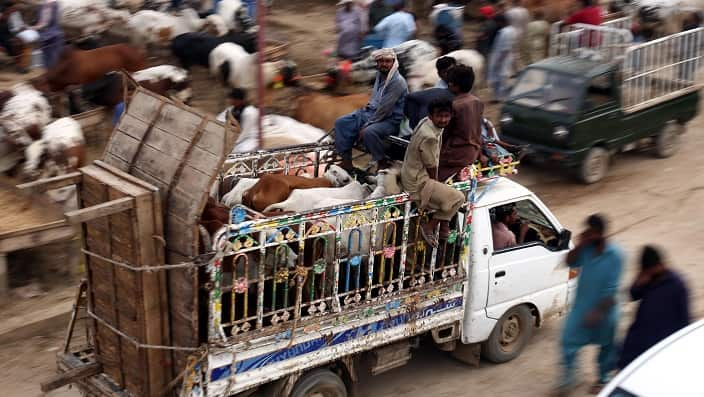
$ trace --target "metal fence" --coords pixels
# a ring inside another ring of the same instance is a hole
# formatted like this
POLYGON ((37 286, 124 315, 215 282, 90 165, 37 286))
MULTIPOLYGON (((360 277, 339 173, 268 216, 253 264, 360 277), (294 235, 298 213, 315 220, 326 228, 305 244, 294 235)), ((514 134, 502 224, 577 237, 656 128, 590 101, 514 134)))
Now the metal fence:
POLYGON ((554 33, 551 37, 550 56, 588 56, 606 62, 618 60, 623 56, 626 50, 632 43, 633 37, 629 30, 601 26, 581 24, 568 25, 565 30, 558 33, 554 33))
POLYGON ((699 89, 701 85, 701 79, 697 78, 702 62, 702 50, 704 46, 704 27, 668 36, 638 45, 630 47, 626 52, 623 67, 622 97, 624 110, 633 111, 665 101, 679 95, 699 89))

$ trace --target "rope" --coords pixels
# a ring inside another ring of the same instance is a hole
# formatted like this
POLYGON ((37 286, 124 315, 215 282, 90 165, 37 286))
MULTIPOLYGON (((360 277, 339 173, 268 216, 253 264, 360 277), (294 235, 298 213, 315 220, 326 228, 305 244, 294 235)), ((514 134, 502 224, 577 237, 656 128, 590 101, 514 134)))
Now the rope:
POLYGON ((201 347, 191 347, 171 346, 159 345, 145 344, 141 343, 131 336, 115 328, 104 320, 92 312, 91 310, 87 309, 86 311, 89 316, 119 336, 125 339, 132 344, 138 349, 158 349, 162 350, 183 351, 198 351, 202 349, 201 347))
POLYGON ((82 253, 95 258, 132 271, 141 272, 139 271, 150 272, 164 270, 191 268, 196 268, 209 265, 207 261, 203 262, 202 258, 209 255, 200 256, 195 258, 195 262, 183 262, 176 264, 164 265, 145 267, 137 267, 127 263, 114 260, 93 252, 89 251, 85 249, 81 249, 82 253))
POLYGON ((194 368, 206 358, 208 354, 207 345, 199 358, 188 364, 184 370, 179 373, 172 381, 168 383, 164 389, 158 394, 161 396, 166 395, 172 389, 185 377, 187 373, 191 372, 194 368))

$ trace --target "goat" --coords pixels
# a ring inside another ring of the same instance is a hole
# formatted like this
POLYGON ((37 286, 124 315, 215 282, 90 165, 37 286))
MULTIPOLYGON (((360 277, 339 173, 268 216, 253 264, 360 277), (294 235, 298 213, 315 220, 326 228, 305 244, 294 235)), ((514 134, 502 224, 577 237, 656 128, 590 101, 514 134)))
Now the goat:
POLYGON ((264 212, 282 211, 303 212, 319 208, 323 208, 360 200, 366 196, 366 192, 364 186, 357 181, 353 181, 346 186, 337 188, 322 188, 300 189, 293 190, 290 195, 285 201, 271 205, 265 208, 264 212))
POLYGON ((306 189, 320 187, 330 187, 334 186, 339 187, 349 184, 352 180, 351 176, 343 169, 332 164, 323 177, 315 178, 308 178, 292 175, 282 175, 268 174, 262 175, 258 182, 243 195, 243 204, 254 210, 261 212, 269 206, 286 200, 294 189, 306 189))

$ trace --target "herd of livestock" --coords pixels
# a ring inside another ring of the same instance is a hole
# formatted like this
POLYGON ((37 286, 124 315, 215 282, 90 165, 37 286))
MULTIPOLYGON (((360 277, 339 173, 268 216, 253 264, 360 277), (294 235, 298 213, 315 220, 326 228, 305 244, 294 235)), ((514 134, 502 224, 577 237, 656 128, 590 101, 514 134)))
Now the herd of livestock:
MULTIPOLYGON (((68 172, 84 165, 86 158, 85 141, 79 123, 69 117, 57 117, 67 114, 62 98, 68 97, 70 114, 77 114, 89 107, 102 106, 111 111, 123 101, 124 85, 129 82, 117 72, 128 71, 134 81, 150 90, 188 104, 194 96, 189 73, 195 66, 208 68, 211 75, 223 85, 251 90, 256 87, 257 60, 256 47, 256 28, 248 19, 245 5, 239 0, 221 0, 216 14, 208 11, 213 5, 202 2, 176 12, 166 12, 167 2, 86 0, 60 0, 62 26, 73 44, 65 47, 56 65, 40 77, 16 85, 0 94, 0 122, 5 139, 0 142, 0 171, 32 179, 68 172), (170 58, 175 65, 149 66, 147 54, 170 49, 170 58), (105 45, 113 40, 115 30, 121 30, 122 43, 105 45)), ((297 98, 296 119, 278 115, 265 115, 263 134, 270 148, 280 144, 300 144, 318 141, 325 136, 336 118, 366 104, 367 94, 332 97, 320 92, 309 92, 297 98)), ((434 62, 441 53, 432 43, 413 39, 394 48, 411 92, 436 84, 438 77, 434 62)), ((329 71, 329 89, 344 83, 366 84, 373 80, 376 70, 372 56, 362 56, 361 60, 329 71)), ((279 59, 263 63, 262 68, 266 86, 278 81, 286 84, 298 84, 295 62, 279 59)), ((256 148, 258 110, 253 108, 243 114, 241 122, 242 132, 233 152, 246 152, 256 148)), ((699 4, 670 3, 644 0, 638 6, 641 13, 652 19, 673 20, 678 6, 699 7, 699 4)), ((462 64, 473 67, 478 78, 484 75, 485 60, 476 50, 463 49, 447 54, 462 64)), ((294 205, 277 209, 302 210, 294 205)), ((360 200, 361 188, 351 198, 360 200)), ((264 206, 257 211, 271 210, 264 206)))

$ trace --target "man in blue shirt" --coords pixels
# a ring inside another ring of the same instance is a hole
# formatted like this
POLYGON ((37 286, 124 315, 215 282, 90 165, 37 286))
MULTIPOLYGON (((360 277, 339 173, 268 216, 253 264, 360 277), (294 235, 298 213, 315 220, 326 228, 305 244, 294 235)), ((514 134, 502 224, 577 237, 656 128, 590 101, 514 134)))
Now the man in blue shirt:
POLYGON ((375 81, 371 97, 367 105, 363 108, 337 119, 335 123, 335 150, 342 158, 342 167, 349 171, 353 170, 352 157, 352 149, 358 140, 363 142, 365 148, 372 156, 373 160, 377 162, 380 169, 389 167, 385 157, 384 142, 387 136, 398 133, 400 124, 403 119, 403 114, 405 98, 408 92, 407 83, 398 71, 398 62, 394 52, 390 47, 376 51, 372 54, 377 63, 378 72, 375 81))
POLYGON ((689 324, 690 320, 688 292, 684 282, 678 274, 665 266, 657 249, 651 246, 644 246, 641 257, 641 270, 630 290, 631 300, 640 302, 635 318, 626 335, 618 364, 618 368, 622 369, 651 347, 689 324))
POLYGON ((567 264, 572 268, 580 268, 580 274, 574 304, 567 318, 561 338, 561 351, 563 367, 563 373, 559 383, 558 394, 564 394, 574 386, 574 374, 577 355, 582 347, 595 344, 600 346, 598 358, 599 378, 590 391, 595 394, 607 383, 610 372, 616 368, 617 355, 614 340, 619 314, 616 298, 624 261, 624 256, 619 248, 606 240, 606 221, 603 216, 595 214, 587 217, 587 230, 581 234, 578 245, 567 255, 567 264))
POLYGON ((383 48, 391 48, 396 46, 411 39, 416 31, 415 19, 411 14, 404 10, 405 4, 405 0, 399 0, 394 6, 395 12, 383 19, 372 29, 384 37, 383 48))

